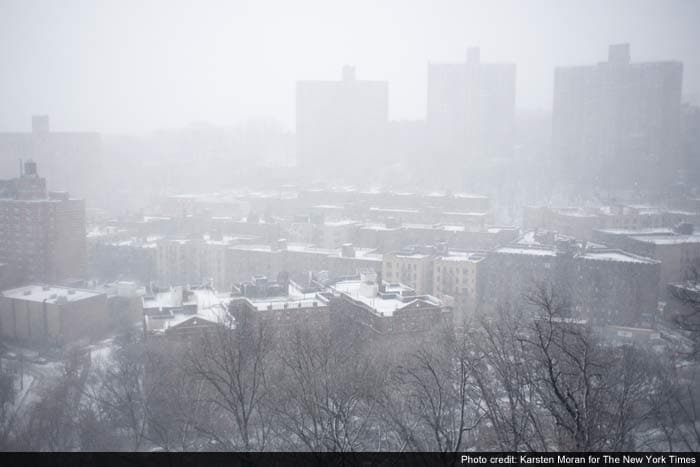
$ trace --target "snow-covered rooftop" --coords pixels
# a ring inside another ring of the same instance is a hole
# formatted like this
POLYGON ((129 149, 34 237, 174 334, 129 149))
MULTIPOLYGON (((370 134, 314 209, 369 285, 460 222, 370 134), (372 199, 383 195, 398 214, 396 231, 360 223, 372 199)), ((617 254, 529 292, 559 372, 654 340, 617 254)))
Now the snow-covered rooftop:
POLYGON ((327 303, 316 297, 302 298, 290 296, 288 297, 274 297, 257 299, 249 299, 250 303, 259 311, 267 311, 287 309, 319 307, 327 307, 327 303))
POLYGON ((535 248, 523 247, 521 248, 513 246, 508 246, 506 247, 502 247, 495 250, 496 253, 509 254, 519 255, 542 256, 549 256, 553 257, 556 256, 556 252, 552 249, 546 248, 535 248))
POLYGON ((668 228, 642 228, 634 229, 612 228, 607 229, 597 229, 596 231, 603 233, 615 235, 673 235, 674 233, 672 229, 668 228))
POLYGON ((400 284, 393 284, 385 283, 385 286, 387 294, 383 296, 377 293, 377 284, 364 282, 358 279, 337 282, 331 287, 336 291, 345 295, 352 299, 362 303, 380 315, 386 317, 391 317, 397 311, 409 306, 418 301, 424 302, 433 305, 439 306, 441 302, 437 298, 426 295, 413 297, 414 290, 400 284), (403 292, 410 298, 399 298, 403 292))
POLYGON ((658 261, 617 250, 607 250, 597 251, 589 251, 577 256, 584 259, 603 261, 613 261, 643 264, 654 264, 658 261))
MULTIPOLYGON (((194 289, 192 298, 186 304, 196 304, 196 313, 190 313, 174 311, 169 312, 167 316, 146 316, 146 326, 148 331, 166 331, 170 328, 178 325, 188 320, 200 318, 213 323, 231 324, 231 319, 228 310, 228 304, 231 300, 228 294, 219 294, 210 289, 194 289)), ((177 307, 183 304, 181 300, 178 301, 178 294, 176 289, 174 293, 165 292, 156 296, 157 305, 164 307, 170 306, 177 307)), ((147 299, 144 297, 144 308, 147 308, 147 299)), ((152 299, 148 306, 156 305, 152 299)), ((180 292, 179 297, 182 296, 180 292)))
POLYGON ((350 219, 344 219, 342 220, 332 220, 326 221, 325 220, 324 225, 328 227, 334 227, 349 226, 358 224, 358 222, 354 220, 350 219))
POLYGON ((691 235, 654 235, 632 236, 630 237, 637 241, 648 243, 661 246, 697 243, 700 243, 700 234, 695 234, 691 235))
POLYGON ((69 302, 75 302, 101 295, 101 293, 96 291, 59 286, 34 284, 3 291, 2 296, 9 298, 37 302, 55 303, 60 300, 65 300, 69 302))
POLYGON ((439 258, 440 261, 461 262, 477 263, 485 259, 485 254, 481 253, 470 252, 464 251, 449 251, 448 255, 444 255, 439 258))

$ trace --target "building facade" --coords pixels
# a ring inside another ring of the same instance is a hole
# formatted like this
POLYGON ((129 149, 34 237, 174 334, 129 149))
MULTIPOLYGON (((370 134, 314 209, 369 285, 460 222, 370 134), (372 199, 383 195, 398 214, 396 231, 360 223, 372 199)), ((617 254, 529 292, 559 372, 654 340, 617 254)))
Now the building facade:
POLYGON ((4 338, 38 344, 59 345, 81 339, 97 339, 104 336, 110 325, 106 295, 95 291, 54 286, 34 284, 4 291, 0 295, 0 335, 4 338))
POLYGON ((356 80, 354 67, 345 66, 342 71, 342 81, 298 81, 296 88, 296 136, 298 165, 308 169, 334 170, 347 170, 353 166, 363 171, 373 166, 376 161, 383 153, 382 148, 388 122, 388 83, 383 81, 356 80))
POLYGON ((565 180, 575 185, 604 187, 610 189, 639 189, 657 191, 668 187, 676 178, 680 163, 681 123, 681 98, 683 71, 683 63, 670 61, 664 62, 631 63, 629 44, 610 45, 608 61, 588 66, 563 67, 555 69, 552 132, 552 149, 554 160, 565 180))
POLYGON ((510 158, 513 152, 515 120, 515 84, 516 64, 481 63, 479 48, 469 48, 466 63, 441 64, 435 63, 428 64, 428 84, 427 123, 430 146, 440 158, 440 165, 450 169, 446 176, 451 176, 453 170, 465 177, 467 168, 485 164, 497 158, 510 158))
POLYGON ((7 263, 14 284, 29 281, 56 282, 71 278, 82 278, 86 271, 87 254, 85 222, 85 205, 83 200, 71 199, 66 192, 46 192, 46 180, 39 176, 36 163, 29 161, 25 163, 20 177, 11 181, 11 188, 5 192, 0 202, 0 262, 7 263))

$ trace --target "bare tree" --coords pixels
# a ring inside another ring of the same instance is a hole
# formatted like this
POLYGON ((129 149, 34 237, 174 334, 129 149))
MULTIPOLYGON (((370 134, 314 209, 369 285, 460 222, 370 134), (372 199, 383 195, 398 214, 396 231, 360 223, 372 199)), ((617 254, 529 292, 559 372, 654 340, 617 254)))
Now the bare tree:
POLYGON ((522 339, 525 328, 524 313, 509 307, 500 307, 495 316, 490 317, 480 317, 471 331, 465 334, 463 338, 469 350, 468 368, 481 402, 481 409, 491 428, 488 432, 493 436, 493 444, 486 438, 487 430, 483 430, 479 442, 484 449, 490 446, 503 451, 517 451, 523 449, 533 451, 544 451, 548 448, 546 440, 546 424, 536 403, 536 395, 533 383, 533 366, 527 359, 522 339))
POLYGON ((377 396, 384 382, 386 373, 381 371, 376 360, 370 355, 363 355, 324 334, 317 334, 298 328, 292 332, 289 342, 280 348, 279 357, 285 377, 278 382, 274 404, 275 412, 286 433, 282 434, 293 449, 342 452, 372 449, 370 438, 378 407, 377 396))
POLYGON ((526 356, 534 366, 534 377, 532 382, 537 391, 538 401, 554 421, 557 431, 554 441, 558 448, 582 451, 597 450, 628 450, 633 448, 636 429, 645 421, 648 413, 643 401, 652 381, 642 364, 636 349, 629 347, 614 347, 600 343, 588 324, 571 318, 567 305, 555 292, 545 287, 539 287, 527 297, 529 303, 535 306, 537 312, 528 330, 521 338, 527 352, 526 356))
MULTIPOLYGON (((653 424, 651 424, 652 431, 660 431, 664 449, 697 451, 700 447, 700 430, 697 425, 700 418, 700 394, 697 389, 700 382, 700 372, 694 364, 683 367, 678 367, 671 361, 665 361, 656 365, 656 383, 653 390, 648 395, 653 424)), ((660 449, 657 437, 652 437, 652 448, 660 449)))
POLYGON ((695 261, 685 272, 685 281, 681 284, 676 284, 669 287, 671 298, 675 300, 677 307, 672 318, 676 325, 682 330, 687 332, 690 336, 695 345, 692 357, 697 360, 697 358, 700 353, 700 261, 695 261))
POLYGON ((159 353, 158 366, 150 369, 148 384, 153 385, 153 391, 149 401, 148 414, 148 436, 152 443, 167 451, 195 451, 206 449, 205 439, 196 428, 213 415, 211 411, 212 406, 205 401, 205 383, 187 372, 187 349, 184 343, 177 341, 162 340, 149 345, 149 351, 159 353))
POLYGON ((265 400, 269 395, 267 378, 274 341, 271 329, 263 324, 235 329, 223 324, 194 341, 188 353, 188 369, 198 382, 203 384, 202 393, 205 401, 218 409, 212 412, 217 415, 209 419, 206 424, 198 424, 197 429, 203 435, 209 438, 213 444, 221 449, 252 451, 263 451, 267 445, 270 426, 270 414, 265 411, 265 400))
POLYGON ((93 380, 89 386, 88 397, 93 403, 92 407, 99 412, 95 419, 106 421, 115 433, 122 441, 126 450, 137 451, 150 446, 148 428, 149 413, 156 385, 148 384, 149 371, 159 368, 161 356, 157 352, 149 351, 146 345, 136 335, 128 334, 123 337, 123 341, 115 348, 106 362, 95 370, 93 380))
POLYGON ((471 357, 467 347, 459 340, 444 338, 409 354, 404 363, 398 366, 392 374, 392 382, 385 403, 385 414, 402 444, 399 448, 422 451, 437 451, 445 454, 463 451, 473 446, 477 428, 481 421, 479 393, 470 374, 471 357))
POLYGON ((85 354, 76 348, 68 348, 62 363, 60 374, 42 388, 38 395, 38 400, 31 404, 23 415, 24 422, 16 439, 19 448, 23 450, 49 451, 53 452, 72 451, 80 449, 79 424, 79 416, 86 379, 89 371, 89 359, 85 358, 85 354))
MULTIPOLYGON (((12 438, 16 435, 19 407, 18 401, 16 399, 17 395, 16 384, 17 374, 9 369, 5 366, 0 366, 0 451, 9 450, 12 445, 12 438)), ((0 365, 2 364, 2 360, 0 360, 0 365)))

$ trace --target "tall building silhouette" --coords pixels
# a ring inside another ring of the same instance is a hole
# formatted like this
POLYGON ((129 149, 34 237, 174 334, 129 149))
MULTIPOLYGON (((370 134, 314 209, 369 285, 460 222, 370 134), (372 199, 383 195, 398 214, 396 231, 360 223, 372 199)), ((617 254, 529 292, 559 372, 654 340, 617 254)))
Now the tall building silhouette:
POLYGON ((45 115, 34 115, 31 120, 31 132, 0 132, 0 178, 8 178, 16 174, 16 161, 20 158, 31 158, 41 167, 44 174, 49 177, 53 186, 81 197, 91 196, 100 191, 98 174, 101 162, 101 135, 95 132, 64 132, 51 130, 49 117, 45 115))
POLYGON ((428 69, 427 125, 431 148, 442 165, 462 173, 477 165, 485 165, 494 159, 512 157, 513 151, 515 108, 515 88, 516 66, 511 63, 485 63, 481 61, 479 48, 469 48, 465 63, 429 63, 428 69))
POLYGON ((555 163, 565 181, 582 186, 592 186, 609 189, 637 189, 658 191, 674 182, 679 167, 681 99, 683 68, 682 62, 670 61, 631 63, 629 44, 610 45, 608 61, 588 66, 560 67, 555 70, 552 131, 552 152, 555 163))
POLYGON ((354 67, 347 66, 342 69, 342 81, 298 81, 296 88, 296 125, 297 159, 300 166, 307 168, 327 169, 336 168, 347 170, 355 169, 362 170, 371 167, 377 157, 381 157, 388 120, 388 82, 382 81, 356 80, 354 67))

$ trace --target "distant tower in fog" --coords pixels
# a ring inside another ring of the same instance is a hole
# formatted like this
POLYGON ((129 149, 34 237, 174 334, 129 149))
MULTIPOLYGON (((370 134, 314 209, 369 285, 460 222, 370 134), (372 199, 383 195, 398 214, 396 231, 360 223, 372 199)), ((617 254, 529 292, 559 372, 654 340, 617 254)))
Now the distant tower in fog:
POLYGON ((49 115, 33 115, 32 118, 32 134, 45 134, 49 133, 50 129, 49 120, 49 115))
POLYGON ((41 173, 51 180, 52 186, 69 191, 82 197, 98 193, 102 189, 97 179, 101 168, 101 138, 97 132, 73 132, 51 131, 49 115, 33 115, 31 119, 31 131, 23 132, 0 132, 0 179, 6 179, 14 176, 17 172, 17 160, 21 158, 30 158, 41 167, 41 173))
POLYGON ((353 168, 369 169, 376 158, 381 156, 383 144, 388 122, 388 82, 382 81, 356 80, 355 67, 345 66, 342 70, 342 79, 338 81, 298 81, 296 87, 296 123, 297 161, 300 166, 308 168, 348 170, 353 168))
POLYGON ((587 66, 560 67, 555 70, 552 127, 552 154, 562 176, 567 182, 584 186, 595 186, 610 189, 637 189, 662 190, 674 181, 680 162, 679 158, 681 101, 683 66, 681 62, 671 61, 632 63, 629 44, 610 45, 607 61, 587 66))
POLYGON ((431 146, 439 162, 454 170, 463 171, 474 163, 483 163, 495 158, 510 158, 513 153, 515 106, 515 88, 516 66, 511 63, 485 63, 481 61, 480 48, 468 48, 465 63, 429 63, 428 70, 427 124, 431 146))

